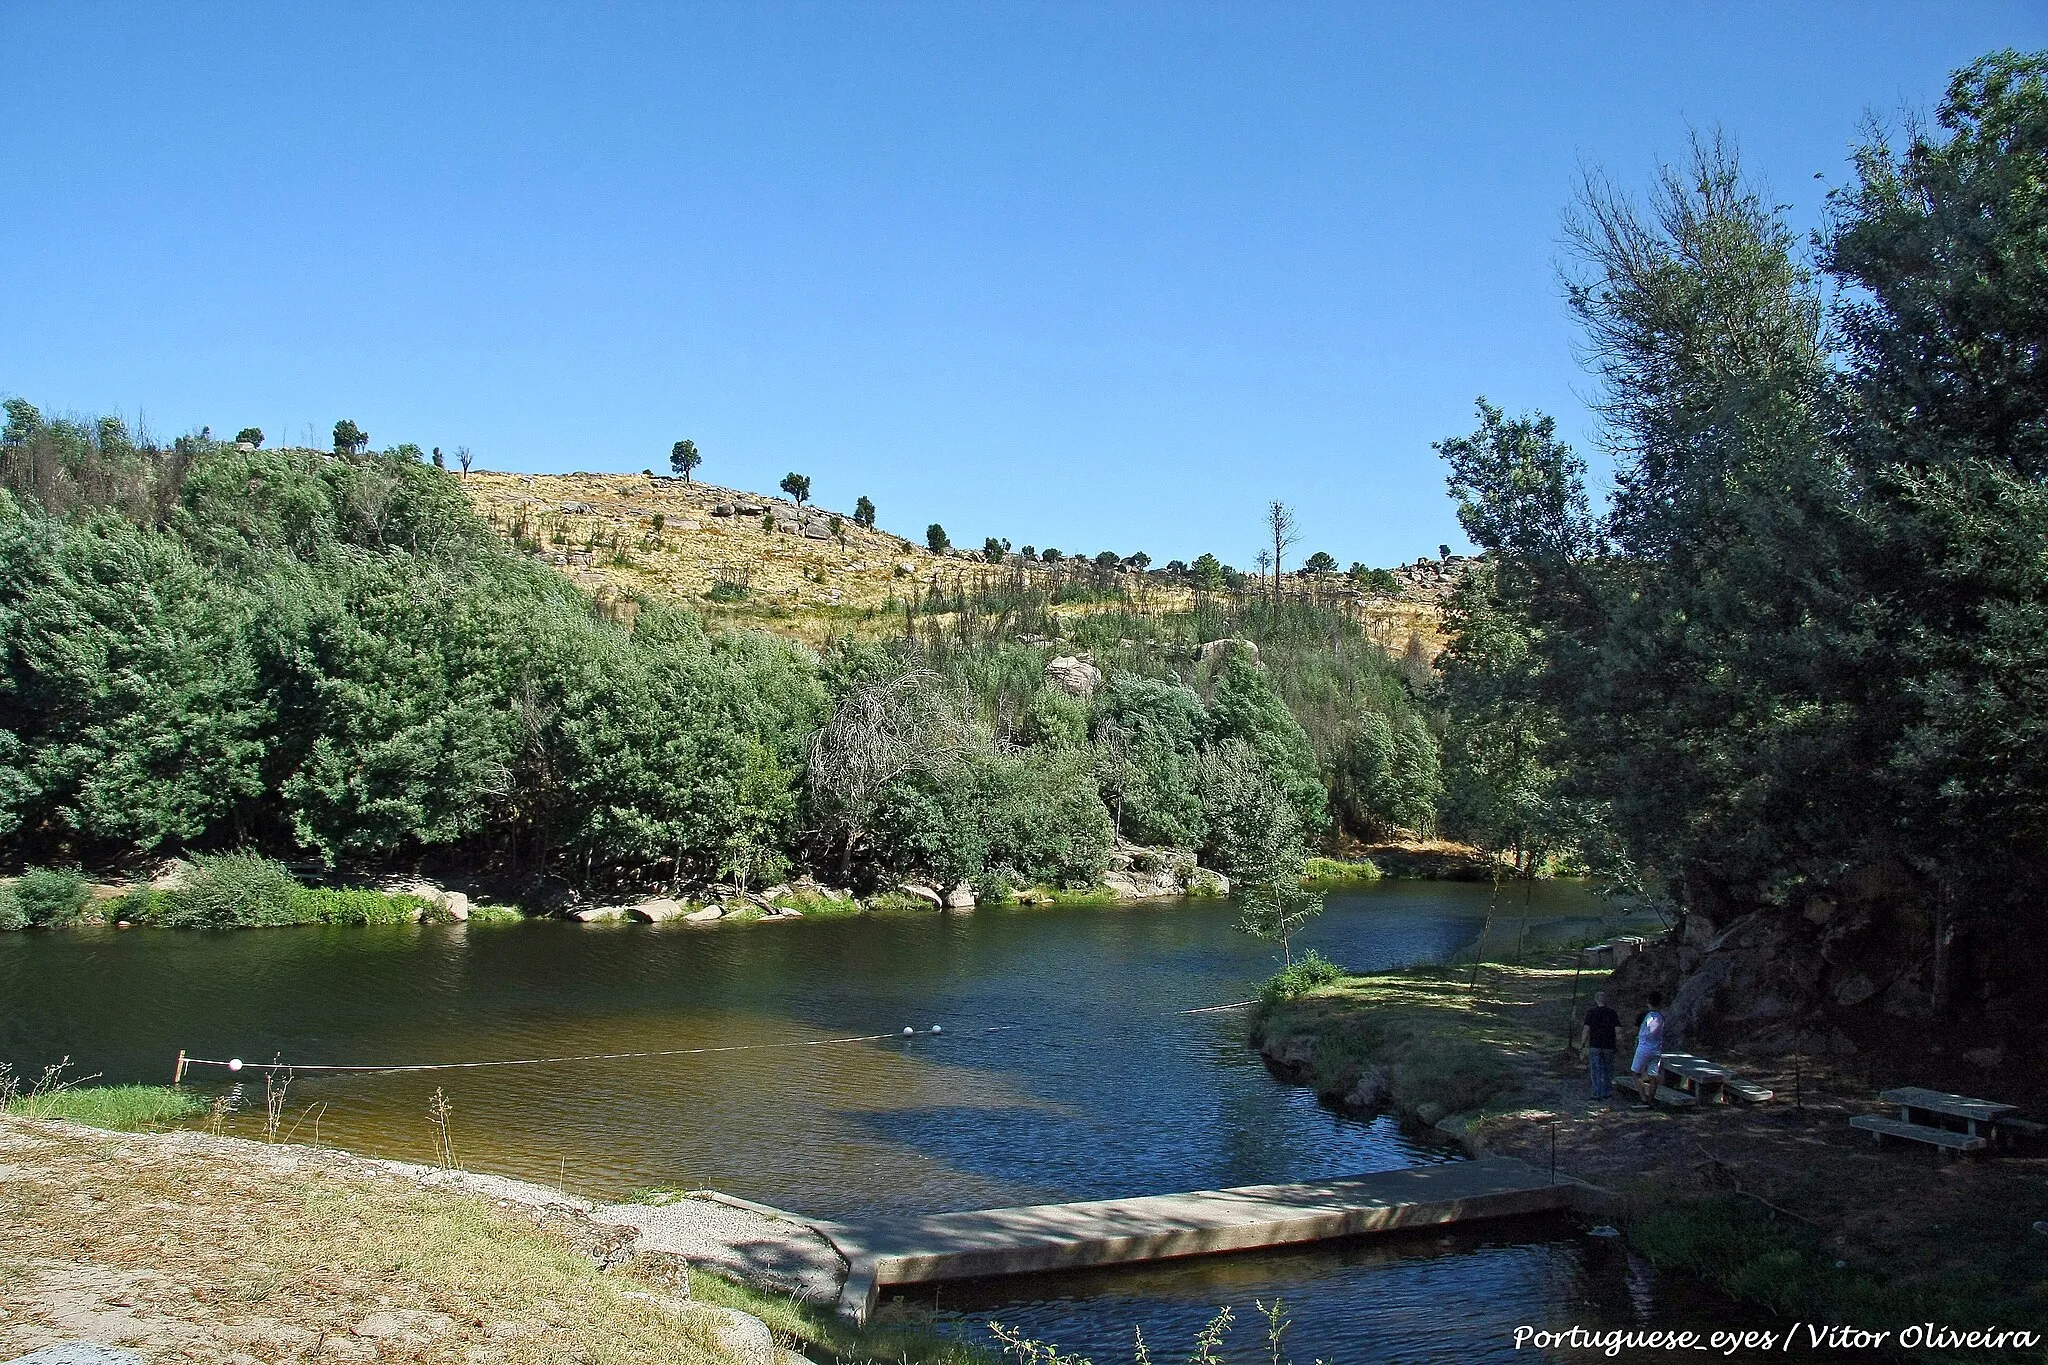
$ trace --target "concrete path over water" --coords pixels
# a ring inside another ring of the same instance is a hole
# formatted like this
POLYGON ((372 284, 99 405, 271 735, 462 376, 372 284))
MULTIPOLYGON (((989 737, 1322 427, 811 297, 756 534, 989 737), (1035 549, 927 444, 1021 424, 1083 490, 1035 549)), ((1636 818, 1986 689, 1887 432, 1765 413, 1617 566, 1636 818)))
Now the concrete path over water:
POLYGON ((1362 1234, 1573 1208, 1605 1192, 1508 1157, 1490 1157, 1333 1180, 852 1222, 810 1222, 845 1258, 850 1269, 837 1306, 842 1317, 864 1323, 884 1286, 1100 1266, 1305 1243, 1362 1234))

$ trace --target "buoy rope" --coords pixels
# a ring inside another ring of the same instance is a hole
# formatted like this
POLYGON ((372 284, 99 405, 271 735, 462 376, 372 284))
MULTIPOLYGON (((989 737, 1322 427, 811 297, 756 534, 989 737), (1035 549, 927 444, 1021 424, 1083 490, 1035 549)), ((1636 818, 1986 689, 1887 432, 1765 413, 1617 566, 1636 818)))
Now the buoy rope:
POLYGON ((456 1062, 401 1064, 302 1064, 281 1062, 264 1063, 182 1057, 184 1068, 203 1065, 232 1070, 362 1073, 391 1073, 543 1065, 773 1049, 803 1048, 928 1036, 941 1030, 913 1031, 907 1029, 901 1032, 796 1041, 694 1047, 689 1048, 456 1062))
MULTIPOLYGON (((178 1084, 191 1067, 210 1066, 233 1072, 248 1071, 312 1073, 385 1074, 562 1064, 725 1053, 756 1050, 809 1048, 942 1035, 943 1028, 936 1025, 926 1030, 904 1029, 898 1032, 766 1043, 736 1044, 670 1049, 436 1063, 387 1064, 303 1064, 278 1061, 265 1063, 199 1058, 180 1051, 176 1073, 178 1084)), ((1166 1012, 1169 1017, 1203 1014, 1243 1008, 1258 1002, 1244 1001, 1229 1004, 1166 1012)), ((1025 1027, 1019 1024, 988 1025, 979 1032, 990 1033, 1025 1027)))

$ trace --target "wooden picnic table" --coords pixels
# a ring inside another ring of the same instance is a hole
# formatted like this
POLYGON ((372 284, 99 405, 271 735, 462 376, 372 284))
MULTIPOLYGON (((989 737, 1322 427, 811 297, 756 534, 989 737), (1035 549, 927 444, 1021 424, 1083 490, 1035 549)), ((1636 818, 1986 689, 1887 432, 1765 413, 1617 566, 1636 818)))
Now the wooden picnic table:
MULTIPOLYGON (((1882 1092, 1880 1098, 1886 1102, 1899 1105, 1901 1121, 1908 1124, 1925 1123, 1915 1117, 1916 1113, 1929 1114, 1963 1122, 1972 1137, 1983 1137, 1977 1126, 1982 1123, 1995 1128, 1999 1120, 2018 1112, 2018 1106, 1908 1086, 1882 1092)), ((1937 1123, 1924 1126, 1942 1126, 1937 1123)))
POLYGON ((1714 1102, 1723 1099, 1723 1089, 1729 1078, 1729 1071, 1690 1054, 1665 1054, 1659 1059, 1660 1083, 1698 1103, 1714 1102))

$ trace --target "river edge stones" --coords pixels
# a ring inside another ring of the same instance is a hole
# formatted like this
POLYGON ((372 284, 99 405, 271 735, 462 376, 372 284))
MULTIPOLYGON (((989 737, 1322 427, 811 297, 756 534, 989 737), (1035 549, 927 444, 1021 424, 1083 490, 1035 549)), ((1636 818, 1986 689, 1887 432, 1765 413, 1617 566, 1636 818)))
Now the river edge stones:
MULTIPOLYGON (((630 921, 648 925, 777 922, 806 918, 806 905, 826 914, 834 906, 842 913, 865 913, 867 907, 849 890, 831 887, 806 876, 756 892, 725 884, 709 884, 689 900, 665 895, 614 904, 570 905, 556 910, 557 916, 588 924, 617 924, 630 921)), ((1222 897, 1230 894, 1231 879, 1211 869, 1199 867, 1191 850, 1144 846, 1118 840, 1109 852, 1106 869, 1093 890, 1107 893, 1116 903, 1222 897)), ((908 879, 885 889, 884 894, 906 899, 938 913, 970 913, 985 904, 1052 905, 1060 903, 1061 893, 1049 887, 1029 887, 1009 892, 999 900, 986 900, 964 879, 947 888, 908 879)))

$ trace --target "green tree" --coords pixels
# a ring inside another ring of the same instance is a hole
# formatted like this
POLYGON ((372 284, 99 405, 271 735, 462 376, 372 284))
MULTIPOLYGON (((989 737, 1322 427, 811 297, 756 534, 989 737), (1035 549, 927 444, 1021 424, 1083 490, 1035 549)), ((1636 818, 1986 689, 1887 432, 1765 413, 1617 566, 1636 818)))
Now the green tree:
POLYGON ((672 447, 670 461, 671 468, 674 475, 684 478, 687 483, 692 480, 694 471, 701 463, 701 455, 694 441, 690 439, 683 439, 675 442, 672 447))
POLYGON ((1323 551, 1317 551, 1309 556, 1303 565, 1303 571, 1311 575, 1320 576, 1336 572, 1338 564, 1334 557, 1323 551))
POLYGON ((1197 848, 1205 835, 1200 779, 1201 750, 1207 718, 1199 695, 1183 684, 1115 672, 1096 697, 1095 739, 1102 756, 1100 767, 1104 800, 1108 802, 1126 836, 1141 843, 1197 848))
POLYGON ((1327 822, 1327 798, 1314 749, 1307 735, 1258 663, 1243 649, 1233 649, 1215 674, 1207 712, 1209 743, 1242 742, 1263 763, 1272 780, 1294 808, 1301 828, 1311 834, 1320 833, 1327 822))
POLYGON ((2037 850, 2048 835, 2048 632, 2048 573, 2037 550, 2048 534, 2048 425, 2045 421, 2048 258, 2048 54, 1999 51, 1956 73, 1930 127, 1911 129, 1902 148, 1877 135, 1858 152, 1856 182, 1832 195, 1835 218, 1823 258, 1841 282, 1852 395, 1846 452, 1855 469, 1857 524, 1870 535, 1856 565, 1873 610, 1873 638, 1849 637, 1859 665, 1882 684, 1857 700, 1866 746, 1884 739, 1887 761, 1875 775, 1889 797, 1880 827, 1899 832, 1898 855, 1923 878, 1930 915, 1929 998, 1940 1009, 1958 996, 1958 966, 1973 956, 2003 961, 2039 951, 2014 928, 2040 924, 2037 850), (1960 949, 1984 934, 1972 955, 1960 949))
POLYGON ((1456 583, 1445 605, 1445 628, 1450 640, 1438 659, 1439 697, 1447 717, 1445 746, 1447 824, 1457 836, 1511 855, 1517 872, 1526 876, 1571 835, 1574 824, 1558 789, 1561 773, 1553 751, 1562 727, 1554 707, 1545 698, 1530 622, 1498 598, 1495 563, 1486 559, 1456 583))
POLYGON ((1242 740, 1226 739, 1204 749, 1197 772, 1203 807, 1202 862, 1248 884, 1284 882, 1291 874, 1297 883, 1307 856, 1303 825, 1295 805, 1270 775, 1260 755, 1242 740))
POLYGON ((987 563, 1001 563, 1011 547, 1008 540, 991 536, 984 539, 983 556, 987 563))
POLYGON ((935 522, 928 526, 926 534, 926 543, 932 554, 944 554, 950 547, 950 540, 942 525, 935 522))
POLYGON ((1211 553, 1204 553, 1196 558, 1190 566, 1195 585, 1200 590, 1206 592, 1220 592, 1226 585, 1224 567, 1218 557, 1211 553))
POLYGON ((874 528, 876 517, 875 504, 866 495, 861 495, 855 503, 854 519, 857 524, 870 529, 874 528))
POLYGON ((260 448, 264 443, 265 435, 261 428, 252 426, 240 429, 235 439, 237 443, 247 443, 260 448))
POLYGON ((811 479, 807 476, 792 472, 785 475, 779 485, 780 489, 797 502, 800 506, 807 502, 810 495, 811 479))
POLYGON ((201 838, 224 825, 262 790, 263 714, 250 642, 260 604, 164 537, 103 514, 62 522, 0 501, 0 638, 6 683, 0 690, 0 762, 0 800, 13 809, 8 819, 34 842, 100 858, 127 849, 152 850, 201 838))
POLYGON ((343 419, 336 422, 333 431, 333 450, 336 455, 351 456, 367 449, 369 441, 368 435, 350 419, 343 419))

